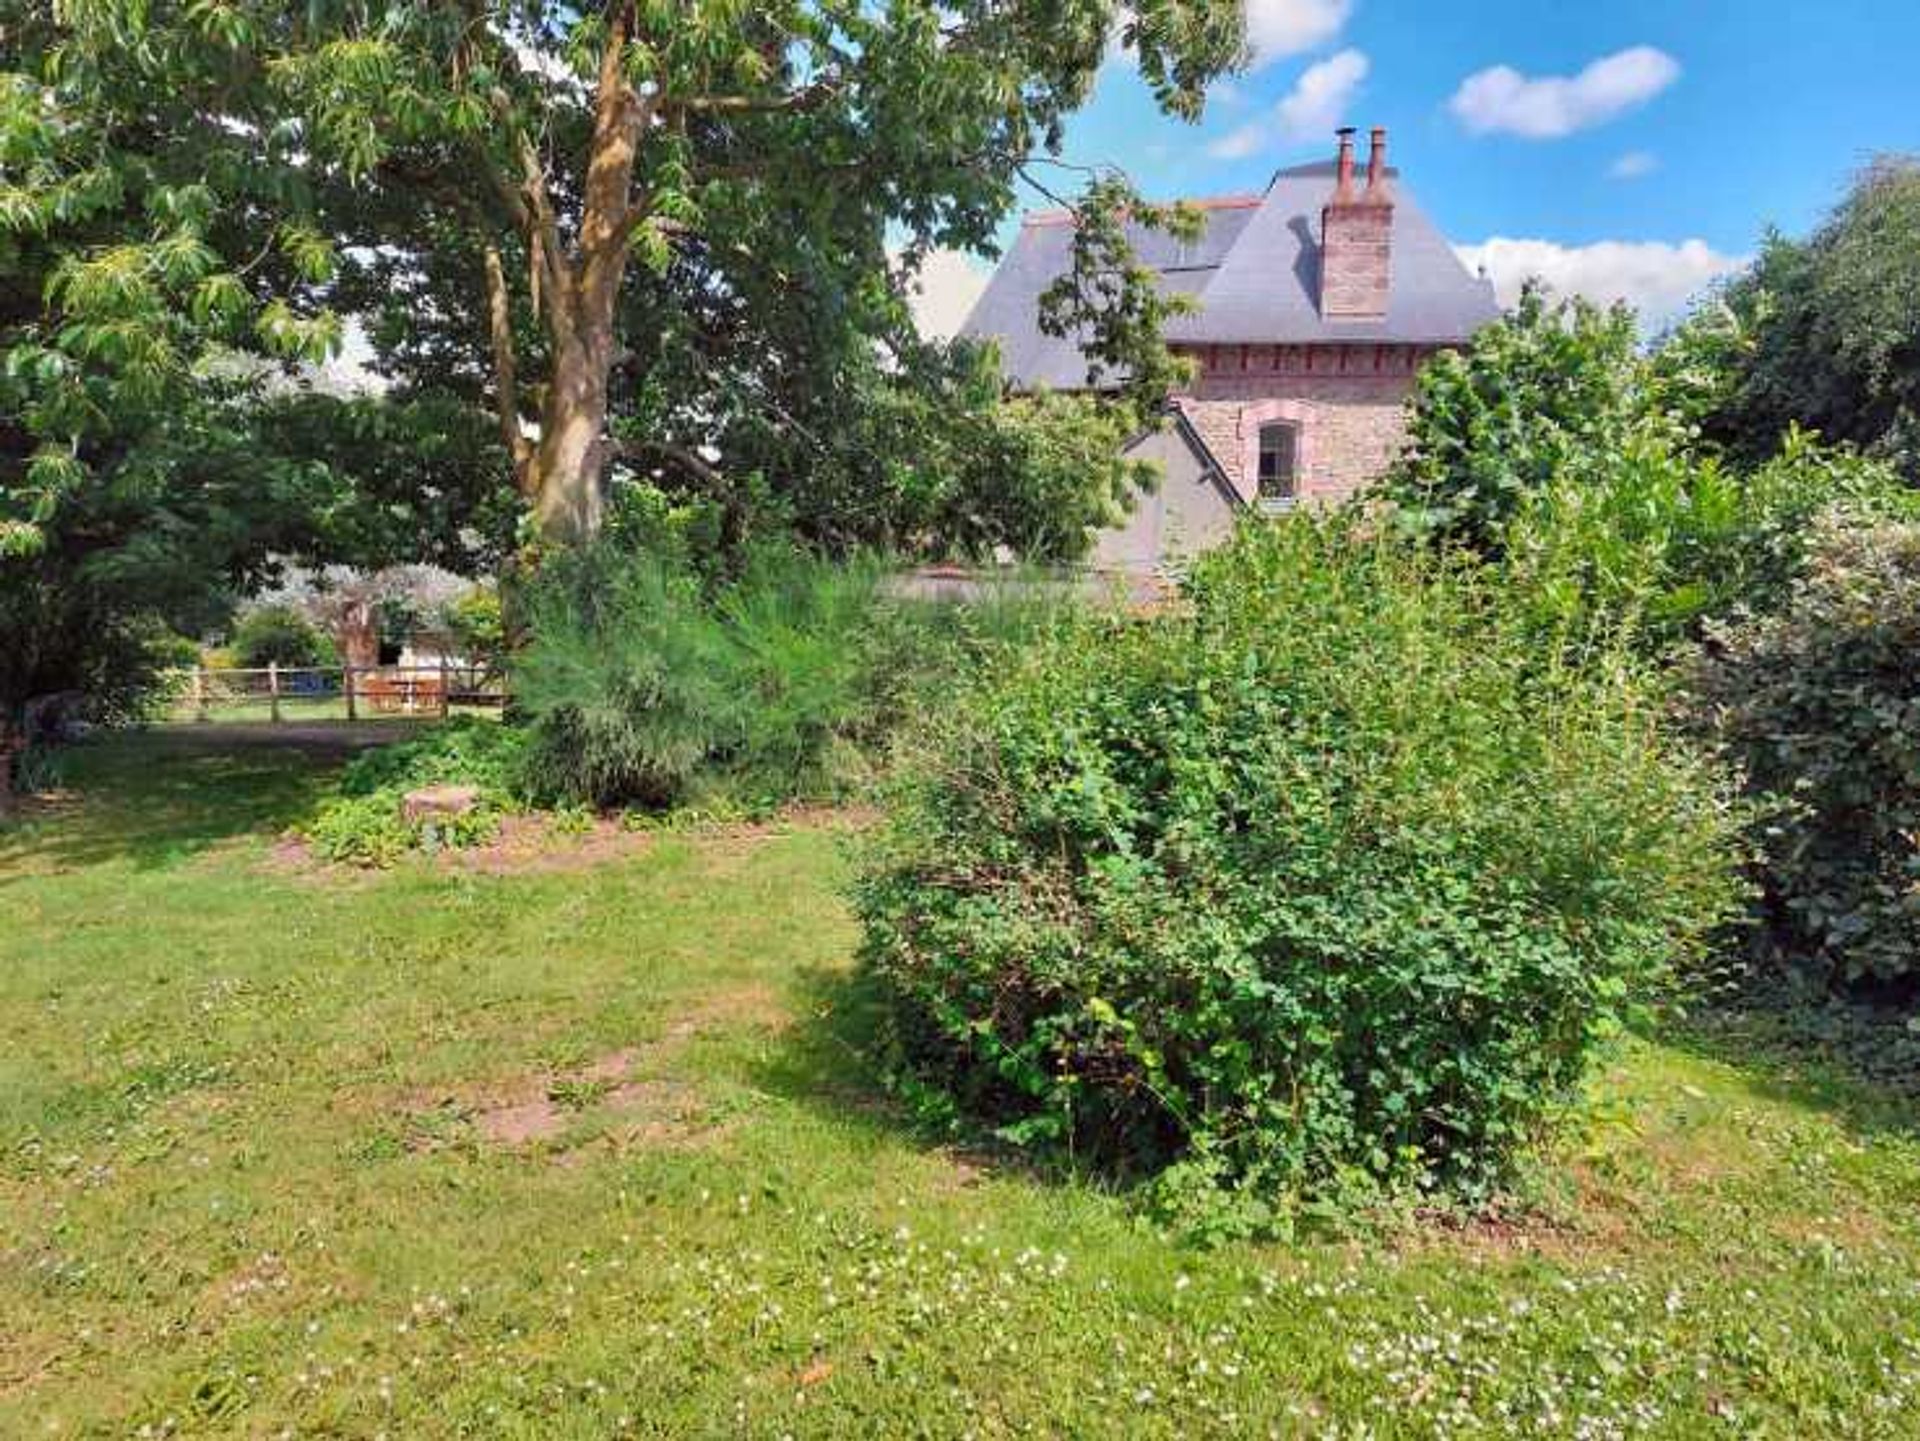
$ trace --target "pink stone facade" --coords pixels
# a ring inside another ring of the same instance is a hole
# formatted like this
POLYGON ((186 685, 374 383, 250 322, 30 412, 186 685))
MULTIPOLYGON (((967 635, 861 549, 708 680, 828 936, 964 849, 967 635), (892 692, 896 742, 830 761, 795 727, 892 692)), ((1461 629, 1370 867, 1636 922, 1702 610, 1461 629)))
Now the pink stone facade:
POLYGON ((1194 384, 1177 401, 1243 501, 1256 500, 1259 426, 1275 419, 1299 426, 1297 495, 1304 501, 1325 503, 1348 497, 1382 474, 1397 456, 1406 438, 1406 405, 1417 370, 1432 350, 1427 346, 1317 344, 1298 346, 1204 346, 1190 351, 1200 366, 1194 384))

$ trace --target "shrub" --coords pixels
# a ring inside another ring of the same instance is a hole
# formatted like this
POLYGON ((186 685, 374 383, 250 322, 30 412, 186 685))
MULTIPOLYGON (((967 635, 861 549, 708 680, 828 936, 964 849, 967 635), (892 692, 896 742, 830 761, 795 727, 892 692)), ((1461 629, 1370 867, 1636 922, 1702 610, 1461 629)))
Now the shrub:
POLYGON ((886 1055, 902 1086, 934 1112, 994 1122, 1007 1139, 1137 1172, 1168 1166, 1264 1197, 1295 1199, 1408 1188, 1477 1196, 1506 1179, 1520 1149, 1575 1092, 1596 1049, 1654 999, 1723 913, 1732 893, 1727 840, 1733 821, 1714 773, 1667 735, 1632 662, 1615 655, 1575 673, 1543 660, 1485 573, 1360 535, 1351 516, 1253 525, 1195 567, 1189 610, 1145 621, 1083 620, 963 689, 894 785, 892 813, 856 888, 865 964, 884 998, 886 1055))
POLYGON ((365 797, 384 790, 410 789, 439 784, 467 784, 506 799, 521 789, 527 739, 523 729, 480 716, 457 716, 422 728, 422 734, 363 752, 348 763, 341 772, 337 788, 344 796, 365 797))
POLYGON ((1626 429, 1610 447, 1568 454, 1558 477, 1518 503, 1501 548, 1505 575, 1543 627, 1581 643, 1608 643, 1621 631, 1646 650, 1660 651, 1696 633, 1704 621, 1742 608, 1764 612, 1780 606, 1805 562, 1808 534, 1817 515, 1837 503, 1888 514, 1912 509, 1914 498, 1887 466, 1843 449, 1827 448, 1805 432, 1790 432, 1777 455, 1750 473, 1735 472, 1716 458, 1697 456, 1675 447, 1664 424, 1626 429))
POLYGON ((1701 620, 1743 605, 1761 610, 1777 603, 1802 561, 1804 535, 1814 514, 1840 500, 1896 507, 1913 502, 1891 468, 1790 429, 1771 458, 1754 467, 1737 466, 1701 443, 1699 427, 1736 342, 1714 329, 1711 310, 1682 328, 1653 359, 1640 353, 1631 313, 1575 301, 1551 308, 1530 288, 1510 316, 1482 331, 1470 351, 1438 355, 1421 372, 1409 418, 1409 448, 1377 488, 1398 530, 1505 565, 1510 583, 1526 593, 1536 626, 1574 645, 1609 644, 1623 628, 1644 648, 1656 651, 1697 632, 1701 620))
POLYGON ((550 559, 525 598, 531 640, 516 660, 513 681, 516 703, 532 731, 529 779, 538 796, 604 805, 628 801, 664 807, 683 798, 710 759, 737 753, 744 738, 746 697, 735 683, 729 641, 705 606, 699 582, 689 569, 658 556, 605 544, 550 559))
POLYGON ((775 546, 750 551, 737 577, 703 582, 691 563, 672 554, 607 544, 551 560, 526 597, 531 641, 515 661, 514 695, 535 736, 530 773, 540 796, 601 805, 631 802, 653 807, 716 802, 724 793, 752 807, 793 799, 837 797, 867 785, 889 736, 926 689, 945 686, 977 656, 1012 643, 1069 603, 1040 588, 1013 595, 991 586, 977 603, 949 606, 890 597, 877 562, 831 561, 775 546))
POLYGON ((1763 894, 1762 950, 1777 961, 1846 991, 1911 1000, 1920 990, 1920 663, 1920 523, 1869 524, 1839 514, 1825 519, 1815 532, 1812 563, 1784 606, 1771 614, 1742 616, 1714 628, 1685 669, 1692 707, 1704 727, 1727 746, 1756 791, 1774 797, 1778 807, 1756 834, 1763 894))
POLYGON ((285 604, 271 604, 250 609, 236 621, 228 646, 240 667, 261 668, 271 665, 294 668, 334 664, 337 658, 332 642, 296 609, 285 604))
POLYGON ((495 586, 475 586, 442 607, 441 619, 460 655, 489 672, 497 672, 505 661, 507 649, 507 634, 500 592, 495 586))
POLYGON ((834 564, 793 551, 774 549, 758 553, 738 581, 718 593, 712 611, 726 643, 721 650, 741 704, 741 732, 733 768, 754 780, 760 793, 827 795, 841 790, 843 780, 862 769, 861 755, 884 734, 885 708, 879 671, 883 623, 878 566, 862 560, 834 564))
POLYGON ((525 731, 484 718, 463 717, 436 724, 415 737, 363 753, 343 768, 334 797, 325 802, 301 832, 316 854, 329 861, 376 867, 390 866, 411 850, 480 845, 496 834, 501 815, 517 809, 527 748, 525 731), (403 800, 408 791, 439 784, 473 785, 479 789, 477 806, 464 815, 409 822, 403 816, 403 800))
POLYGON ((1584 458, 1610 454, 1628 432, 1654 429, 1669 441, 1678 431, 1662 412, 1651 372, 1638 352, 1635 320, 1623 305, 1604 310, 1580 298, 1550 307, 1539 288, 1529 285, 1511 314, 1481 330, 1469 350, 1440 352, 1420 372, 1410 409, 1407 449, 1377 487, 1403 529, 1488 556, 1499 554, 1512 520, 1524 506, 1584 458))

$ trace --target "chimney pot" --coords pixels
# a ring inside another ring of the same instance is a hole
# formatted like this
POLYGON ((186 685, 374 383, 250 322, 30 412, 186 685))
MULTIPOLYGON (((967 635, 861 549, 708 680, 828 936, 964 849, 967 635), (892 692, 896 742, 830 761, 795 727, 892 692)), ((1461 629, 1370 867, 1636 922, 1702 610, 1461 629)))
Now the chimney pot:
POLYGON ((1336 132, 1338 142, 1337 161, 1337 179, 1333 204, 1350 203, 1354 197, 1354 127, 1340 127, 1336 132))
POLYGON ((1386 175, 1387 134, 1385 127, 1375 126, 1370 133, 1370 149, 1368 162, 1366 199, 1371 203, 1386 204, 1391 203, 1389 188, 1386 175))
POLYGON ((1336 188, 1321 213, 1320 310, 1323 317, 1333 321, 1368 321, 1381 319, 1389 312, 1391 296, 1393 203, 1386 174, 1385 128, 1372 130, 1367 191, 1359 195, 1354 184, 1353 128, 1343 127, 1338 131, 1339 145, 1336 188))

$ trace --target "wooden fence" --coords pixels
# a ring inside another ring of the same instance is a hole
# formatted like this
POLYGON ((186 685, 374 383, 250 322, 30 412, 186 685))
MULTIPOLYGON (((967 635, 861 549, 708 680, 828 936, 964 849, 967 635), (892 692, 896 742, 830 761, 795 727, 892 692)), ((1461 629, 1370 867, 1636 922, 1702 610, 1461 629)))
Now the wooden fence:
POLYGON ((443 663, 429 666, 195 667, 175 673, 176 714, 183 710, 196 721, 246 717, 264 709, 268 722, 281 722, 289 713, 311 716, 344 710, 345 720, 398 717, 443 718, 454 708, 500 708, 508 698, 500 676, 480 666, 443 663))

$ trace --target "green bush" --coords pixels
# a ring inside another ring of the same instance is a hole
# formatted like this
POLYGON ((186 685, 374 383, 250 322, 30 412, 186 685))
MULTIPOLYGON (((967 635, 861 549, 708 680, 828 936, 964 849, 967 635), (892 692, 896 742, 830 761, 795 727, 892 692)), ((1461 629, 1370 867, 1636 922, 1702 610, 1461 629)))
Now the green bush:
POLYGON ((1757 792, 1773 797, 1777 805, 1755 836, 1763 891, 1761 942, 1768 957, 1844 991, 1910 1001, 1920 994, 1920 523, 1869 524, 1837 514, 1816 528, 1812 562, 1784 605, 1771 614, 1740 617, 1714 628, 1685 668, 1691 708, 1706 729, 1727 746, 1757 792))
POLYGON ((525 598, 530 641, 514 662, 515 704, 532 731, 529 779, 538 796, 602 805, 626 802, 665 807, 684 798, 709 762, 739 753, 745 734, 747 695, 738 682, 732 645, 706 604, 699 581, 689 569, 659 556, 605 544, 549 559, 525 598))
POLYGON ((271 604, 250 609, 235 622, 228 647, 241 667, 262 668, 273 664, 287 669, 337 664, 335 645, 294 607, 283 604, 271 604))
POLYGON ((443 607, 441 618, 459 654, 487 671, 497 671, 505 661, 507 649, 507 633, 500 590, 493 586, 475 586, 443 607))
POLYGON ((1544 643, 1609 646, 1621 633, 1654 652, 1696 633, 1702 620, 1744 606, 1761 610, 1777 604, 1802 562, 1806 529, 1819 510, 1842 500, 1897 509, 1914 501, 1891 468, 1790 429, 1771 458, 1753 468, 1737 466, 1702 443, 1699 426, 1732 344, 1709 326, 1710 311, 1677 333, 1656 357, 1641 353, 1631 314, 1575 301, 1551 308, 1531 289, 1509 317, 1481 332, 1470 351, 1440 354, 1422 370, 1411 409, 1407 452, 1377 487, 1397 530, 1504 565, 1509 583, 1525 594, 1544 643))
POLYGON ((1704 621, 1742 609, 1765 613, 1781 605, 1806 559, 1808 533, 1820 512, 1839 503, 1887 514, 1911 511, 1914 500, 1889 467, 1846 450, 1825 447, 1804 432, 1789 432, 1778 454, 1752 472, 1738 473, 1719 460, 1677 449, 1665 424, 1625 430, 1610 447, 1567 455, 1557 478, 1519 502, 1505 532, 1500 561, 1509 583, 1528 604, 1541 627, 1582 644, 1607 644, 1622 633, 1645 650, 1661 651, 1698 632, 1704 621))
POLYGON ((413 850, 480 845, 496 835, 500 817, 517 809, 526 764, 527 736, 523 729, 482 718, 460 717, 434 725, 414 737, 360 754, 342 770, 335 796, 323 803, 301 832, 315 853, 325 860, 385 868, 413 850), (477 806, 464 815, 409 822, 403 817, 403 799, 410 790, 440 785, 474 785, 479 791, 477 806))
POLYGON ((880 564, 864 560, 835 562, 777 546, 752 550, 734 578, 706 580, 683 557, 615 543, 552 559, 525 596, 530 642, 515 660, 513 691, 534 736, 529 772, 536 795, 598 805, 630 803, 663 809, 727 795, 750 806, 843 796, 870 784, 881 754, 904 715, 980 656, 1014 643, 1071 603, 1040 587, 987 587, 980 600, 962 605, 911 601, 889 595, 880 564))
POLYGON ((1421 370, 1410 405, 1406 451, 1376 488, 1404 530, 1490 557, 1499 555, 1515 515, 1568 471, 1591 457, 1611 455, 1628 434, 1654 432, 1669 448, 1680 433, 1660 405, 1660 390, 1639 351, 1634 316, 1622 305, 1605 310, 1581 298, 1550 306, 1539 288, 1529 285, 1510 314, 1479 332, 1470 349, 1441 351, 1421 370))
POLYGON ((1363 535, 1352 516, 1252 525, 1195 567, 1189 608, 1146 621, 1082 620, 961 687, 894 785, 892 813, 856 888, 865 964, 885 1002, 884 1044, 894 1075, 932 1112, 987 1120, 1011 1140, 1138 1174, 1169 1166, 1269 1203, 1404 1190, 1478 1196, 1505 1180, 1523 1147, 1575 1093, 1597 1049, 1657 997, 1723 914, 1733 894, 1728 838, 1735 822, 1714 772, 1668 736, 1632 661, 1612 655, 1576 672, 1544 660, 1486 572, 1363 535))

